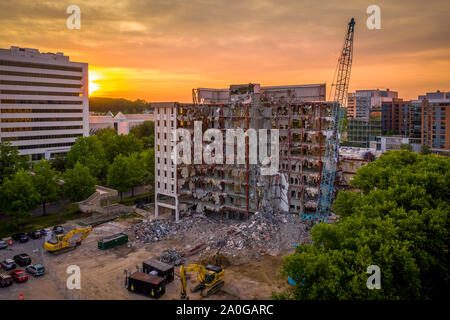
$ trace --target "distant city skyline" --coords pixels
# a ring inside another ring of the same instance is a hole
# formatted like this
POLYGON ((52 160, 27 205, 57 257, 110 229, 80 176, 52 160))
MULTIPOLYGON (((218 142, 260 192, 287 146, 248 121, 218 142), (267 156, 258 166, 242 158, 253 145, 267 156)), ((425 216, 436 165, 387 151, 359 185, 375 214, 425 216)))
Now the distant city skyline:
POLYGON ((174 0, 158 1, 143 1, 81 0, 74 3, 81 8, 81 30, 69 30, 66 26, 66 9, 70 2, 39 1, 0 2, 0 49, 15 46, 38 49, 42 52, 63 52, 73 60, 89 63, 91 95, 101 97, 121 97, 133 100, 139 98, 148 101, 191 101, 191 89, 199 87, 225 88, 231 83, 260 83, 267 86, 273 85, 326 83, 329 91, 349 18, 356 17, 354 57, 349 93, 359 89, 390 89, 398 92, 402 99, 416 99, 420 95, 438 90, 450 92, 450 42, 450 25, 446 16, 450 9, 450 3, 434 0, 426 1, 376 1, 381 10, 381 30, 368 30, 366 26, 367 14, 366 9, 373 1, 357 0, 347 4, 337 0, 323 2, 299 0, 278 2, 270 0, 218 1, 207 3, 200 1, 179 2, 174 0))

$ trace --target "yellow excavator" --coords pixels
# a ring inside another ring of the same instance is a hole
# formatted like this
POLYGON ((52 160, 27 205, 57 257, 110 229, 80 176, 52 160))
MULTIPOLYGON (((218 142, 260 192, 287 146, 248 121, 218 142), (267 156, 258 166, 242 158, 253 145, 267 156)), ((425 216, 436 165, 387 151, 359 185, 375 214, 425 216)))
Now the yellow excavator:
POLYGON ((65 235, 61 234, 60 235, 56 235, 56 239, 52 239, 44 243, 44 247, 46 250, 54 254, 61 254, 73 250, 80 245, 83 240, 89 235, 93 228, 89 227, 90 228, 80 228, 72 230, 65 235), (82 233, 81 237, 73 243, 70 241, 73 236, 82 233))
POLYGON ((190 292, 196 292, 200 291, 202 297, 208 297, 213 294, 219 291, 224 285, 224 281, 225 271, 223 268, 211 265, 206 266, 195 264, 191 264, 186 267, 182 265, 180 267, 179 272, 181 284, 181 289, 180 300, 188 300, 186 288, 186 273, 196 271, 198 274, 198 283, 190 292))

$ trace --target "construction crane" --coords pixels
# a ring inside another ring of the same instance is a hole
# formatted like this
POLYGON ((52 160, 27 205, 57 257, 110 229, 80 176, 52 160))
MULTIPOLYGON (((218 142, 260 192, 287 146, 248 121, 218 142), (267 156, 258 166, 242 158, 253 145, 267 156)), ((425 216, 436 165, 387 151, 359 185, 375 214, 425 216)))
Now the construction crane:
POLYGON ((193 271, 198 273, 198 283, 190 292, 201 292, 202 297, 207 297, 219 291, 224 285, 224 281, 225 271, 223 268, 211 265, 206 266, 195 264, 191 264, 186 267, 182 265, 180 267, 179 272, 181 287, 180 300, 188 300, 186 288, 186 273, 189 272, 193 272, 193 271), (206 292, 203 291, 206 289, 206 292))
POLYGON ((333 96, 334 103, 332 113, 333 122, 332 133, 327 140, 325 154, 322 166, 320 181, 319 194, 317 200, 316 212, 313 220, 313 224, 320 222, 327 222, 330 212, 333 199, 336 172, 339 154, 339 147, 340 137, 342 130, 350 78, 353 54, 353 46, 355 21, 353 17, 348 24, 347 32, 345 37, 344 44, 338 62, 330 94, 330 98, 333 96))
POLYGON ((56 235, 56 239, 52 239, 45 242, 44 247, 46 250, 54 254, 61 254, 73 250, 80 245, 83 240, 89 235, 93 228, 89 227, 90 228, 80 228, 72 230, 65 235, 59 234, 61 235, 56 235), (72 236, 82 233, 81 237, 73 243, 71 243, 72 236))

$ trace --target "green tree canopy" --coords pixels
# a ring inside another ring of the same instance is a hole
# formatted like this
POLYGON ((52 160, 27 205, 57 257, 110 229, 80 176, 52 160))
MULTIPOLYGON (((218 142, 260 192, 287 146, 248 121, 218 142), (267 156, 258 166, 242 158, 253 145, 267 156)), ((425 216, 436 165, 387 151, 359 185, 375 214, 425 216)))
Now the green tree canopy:
POLYGON ((107 167, 107 163, 104 149, 100 141, 97 136, 90 136, 88 137, 78 137, 75 143, 67 154, 67 164, 68 168, 73 168, 77 162, 89 168, 91 175, 101 180, 106 174, 107 167))
POLYGON ((20 169, 28 169, 29 167, 28 156, 20 156, 17 147, 13 147, 9 142, 0 142, 0 183, 7 177, 9 177, 20 169))
POLYGON ((116 135, 108 137, 104 143, 104 147, 106 154, 107 159, 109 163, 113 163, 113 162, 118 155, 128 156, 135 152, 141 152, 143 149, 143 142, 131 133, 127 135, 116 135))
POLYGON ((143 179, 143 183, 147 185, 151 185, 153 189, 154 188, 155 182, 155 152, 154 148, 149 148, 151 149, 146 150, 141 154, 143 163, 143 166, 145 170, 143 179))
POLYGON ((78 162, 77 162, 73 168, 73 169, 67 169, 63 176, 64 183, 63 188, 63 192, 66 197, 74 201, 81 201, 86 199, 95 192, 95 188, 96 180, 91 174, 89 168, 78 162))
POLYGON ((42 159, 39 163, 34 164, 33 170, 34 174, 32 177, 33 186, 39 195, 39 201, 43 207, 43 212, 46 216, 46 204, 56 201, 60 199, 58 180, 56 171, 52 169, 50 162, 47 160, 42 159))
POLYGON ((155 136, 154 135, 154 129, 155 131, 154 121, 144 121, 144 122, 134 127, 130 130, 130 133, 134 134, 137 138, 141 139, 145 137, 155 136))
POLYGON ((314 226, 311 233, 313 244, 301 245, 296 253, 286 258, 282 274, 291 276, 297 284, 293 291, 293 297, 299 299, 427 299, 443 297, 448 293, 448 254, 450 179, 450 159, 435 155, 422 155, 404 150, 385 153, 377 160, 360 168, 351 183, 362 192, 340 192, 333 208, 340 218, 335 225, 321 224, 314 226), (369 275, 365 272, 370 265, 378 265, 381 270, 381 290, 370 290, 365 286, 369 275))
POLYGON ((23 169, 20 169, 8 178, 5 178, 0 189, 0 202, 2 206, 2 209, 13 222, 19 226, 25 222, 25 220, 31 216, 29 211, 36 208, 39 202, 39 195, 33 185, 31 176, 29 172, 23 169))
POLYGON ((132 186, 131 179, 131 175, 130 168, 127 157, 123 155, 119 154, 114 160, 114 161, 109 168, 108 172, 107 181, 108 186, 115 189, 119 191, 121 200, 124 191, 125 192, 132 186))
POLYGON ((144 162, 144 159, 142 155, 138 153, 133 153, 133 154, 126 158, 126 160, 128 167, 129 173, 130 185, 132 189, 132 196, 134 196, 134 188, 143 184, 145 175, 146 175, 146 170, 144 162))

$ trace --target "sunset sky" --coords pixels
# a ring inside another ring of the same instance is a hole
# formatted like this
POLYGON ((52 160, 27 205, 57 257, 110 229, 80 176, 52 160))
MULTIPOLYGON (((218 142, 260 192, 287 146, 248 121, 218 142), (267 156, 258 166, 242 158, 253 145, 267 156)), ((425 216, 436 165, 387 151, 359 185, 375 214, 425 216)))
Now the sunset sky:
POLYGON ((331 82, 348 23, 351 17, 356 19, 354 54, 350 91, 357 89, 389 89, 399 91, 399 97, 416 99, 419 94, 439 89, 450 91, 450 1, 424 0, 361 0, 353 1, 331 0, 129 0, 69 0, 18 0, 12 1, 0 0, 0 49, 15 46, 36 48, 43 52, 63 52, 73 60, 89 63, 93 96, 118 97, 151 101, 171 101, 190 102, 192 88, 201 87, 223 88, 232 84, 253 82, 265 85, 287 85, 331 82), (67 8, 72 3, 81 8, 81 30, 70 30, 66 28, 67 8), (366 8, 373 3, 381 7, 381 30, 368 30, 366 8))

